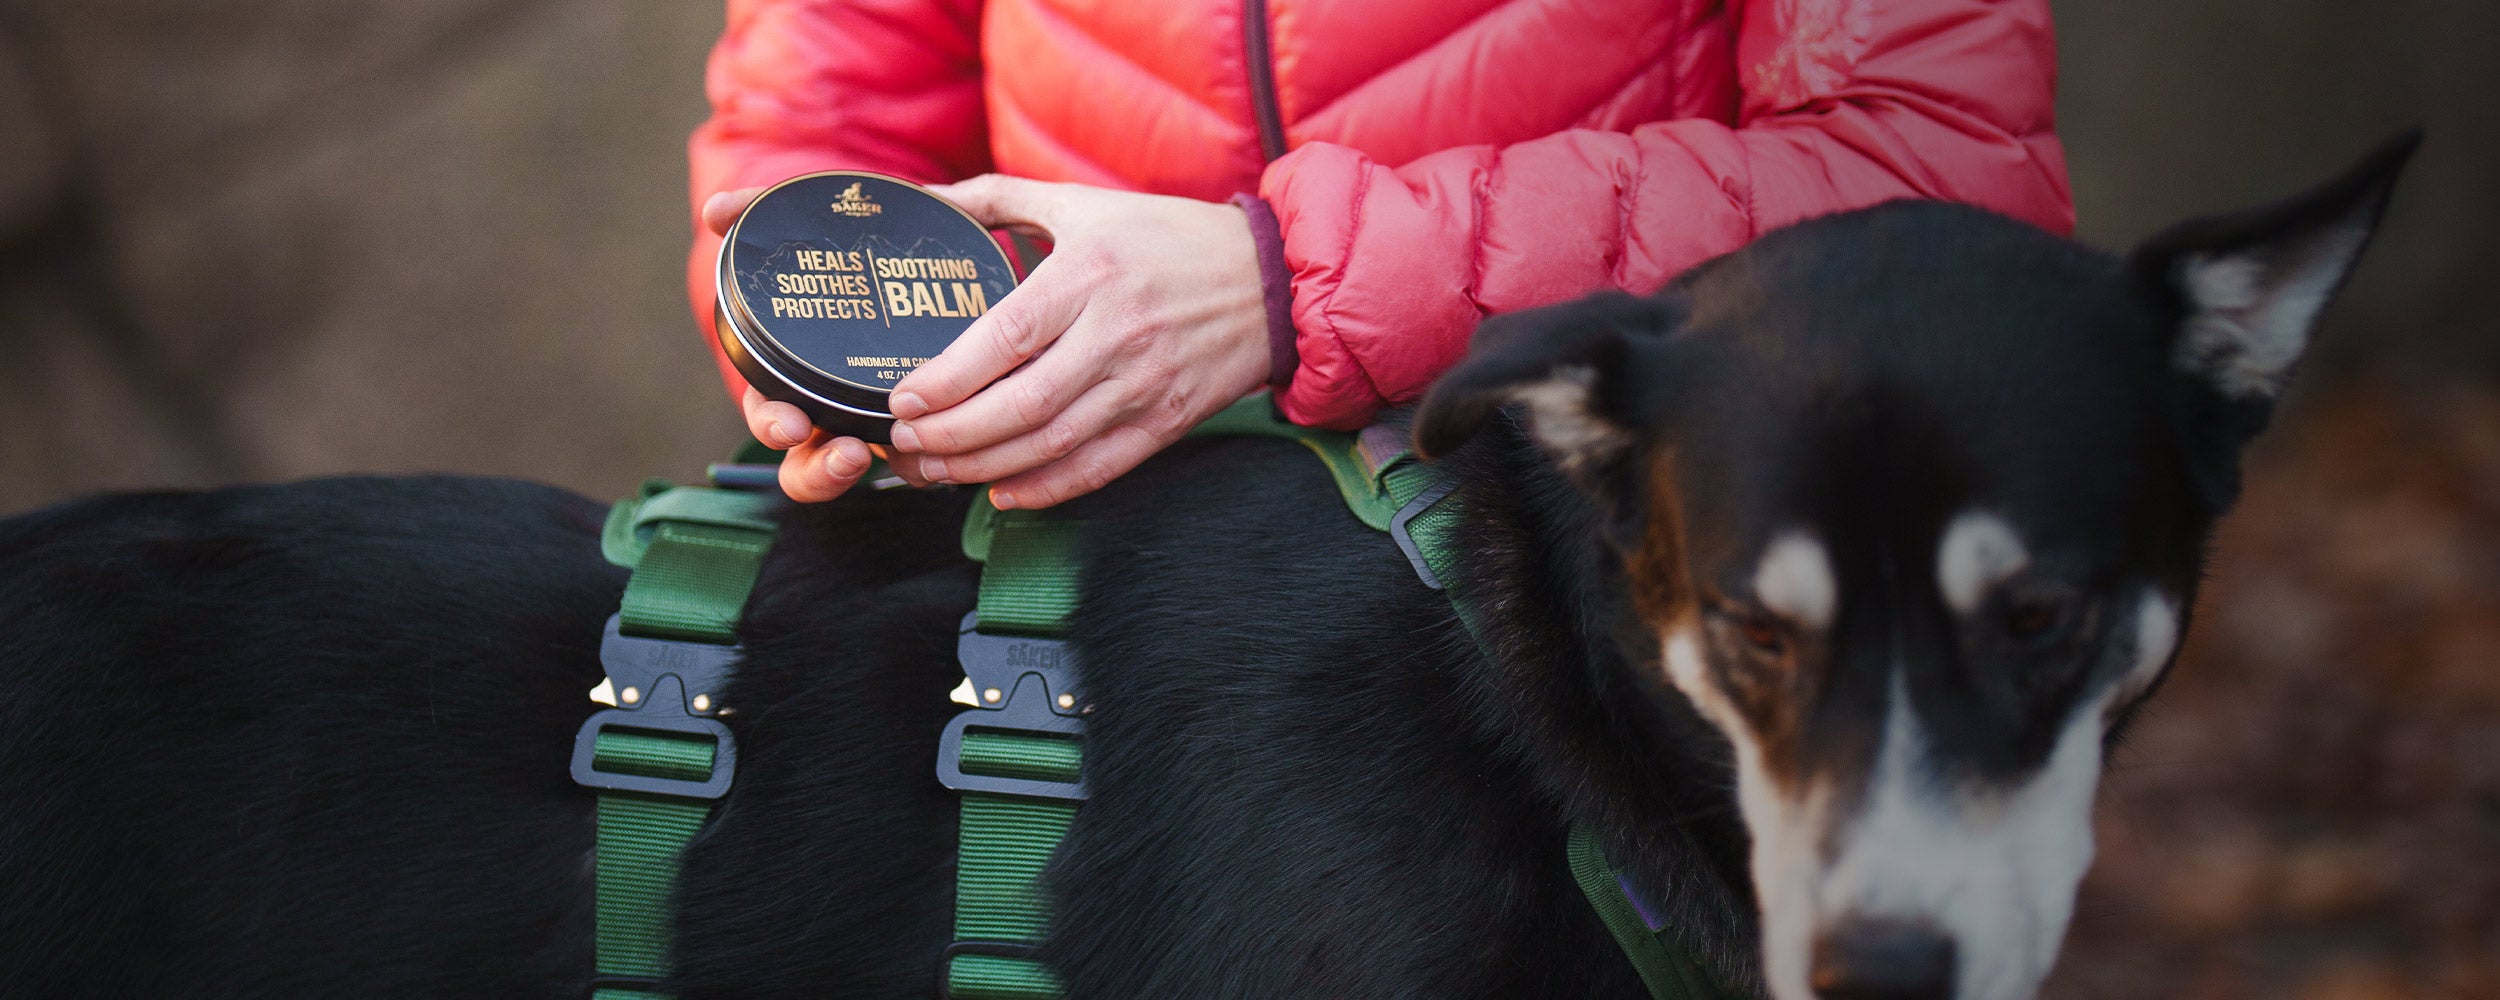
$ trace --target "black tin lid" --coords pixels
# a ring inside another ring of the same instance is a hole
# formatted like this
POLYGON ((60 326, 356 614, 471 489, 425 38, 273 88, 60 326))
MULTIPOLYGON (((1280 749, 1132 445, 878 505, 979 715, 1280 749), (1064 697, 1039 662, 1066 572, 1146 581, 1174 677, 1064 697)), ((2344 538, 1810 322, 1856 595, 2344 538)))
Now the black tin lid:
POLYGON ((719 340, 737 368, 765 396, 797 405, 826 430, 884 443, 892 419, 885 400, 891 385, 936 354, 1015 286, 1014 274, 1005 255, 984 227, 950 203, 908 181, 865 172, 827 172, 791 178, 767 190, 746 208, 723 242, 719 268, 719 340))

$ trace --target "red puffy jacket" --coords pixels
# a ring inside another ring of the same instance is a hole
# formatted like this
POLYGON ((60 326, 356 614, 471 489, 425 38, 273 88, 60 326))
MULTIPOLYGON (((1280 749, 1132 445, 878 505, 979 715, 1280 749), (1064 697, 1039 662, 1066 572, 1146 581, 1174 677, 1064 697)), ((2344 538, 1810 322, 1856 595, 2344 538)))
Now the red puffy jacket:
MULTIPOLYGON (((1648 292, 1689 266, 1791 221, 1904 196, 1984 205, 2063 234, 2073 222, 2061 150, 2052 130, 2054 50, 2047 0, 1162 0, 1150 3, 1007 0, 734 0, 706 77, 713 113, 690 141, 693 200, 810 171, 854 167, 936 182, 988 171, 1217 200, 1253 189, 1272 204, 1281 227, 1300 362, 1279 401, 1288 418, 1310 425, 1355 427, 1384 405, 1409 401, 1459 358, 1481 317, 1612 287, 1648 292)), ((714 239, 700 226, 688 273, 698 317, 710 324, 714 239)))

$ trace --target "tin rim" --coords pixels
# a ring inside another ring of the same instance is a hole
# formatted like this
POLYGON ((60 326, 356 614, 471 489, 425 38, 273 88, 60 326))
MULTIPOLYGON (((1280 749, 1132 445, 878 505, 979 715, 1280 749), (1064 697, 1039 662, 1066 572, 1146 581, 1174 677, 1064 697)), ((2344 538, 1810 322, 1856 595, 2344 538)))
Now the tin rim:
POLYGON ((893 183, 925 195, 955 213, 977 232, 990 255, 983 263, 995 262, 1009 278, 1011 291, 1016 277, 1012 263, 990 235, 991 230, 950 201, 907 179, 871 171, 838 170, 813 172, 787 178, 766 188, 747 204, 723 238, 717 256, 715 287, 720 316, 740 346, 771 376, 793 389, 839 409, 891 420, 885 405, 890 389, 865 385, 823 370, 786 348, 754 314, 737 288, 731 257, 750 210, 785 186, 822 177, 865 177, 893 183))
MULTIPOLYGON (((729 331, 723 346, 729 350, 733 364, 745 375, 745 366, 737 364, 741 359, 751 363, 781 387, 804 398, 805 402, 839 413, 880 421, 893 420, 891 413, 881 408, 872 409, 828 397, 811 389, 809 384, 793 377, 758 351, 749 335, 739 327, 725 303, 716 312, 716 324, 729 331)), ((797 403, 801 401, 784 399, 781 401, 797 403)), ((779 398, 767 391, 767 397, 779 398)))
POLYGON ((890 420, 891 415, 883 406, 886 390, 858 385, 810 365, 778 343, 754 316, 736 287, 730 258, 738 228, 733 226, 720 247, 716 272, 717 321, 725 338, 734 338, 736 348, 750 358, 762 371, 787 389, 839 410, 890 420))

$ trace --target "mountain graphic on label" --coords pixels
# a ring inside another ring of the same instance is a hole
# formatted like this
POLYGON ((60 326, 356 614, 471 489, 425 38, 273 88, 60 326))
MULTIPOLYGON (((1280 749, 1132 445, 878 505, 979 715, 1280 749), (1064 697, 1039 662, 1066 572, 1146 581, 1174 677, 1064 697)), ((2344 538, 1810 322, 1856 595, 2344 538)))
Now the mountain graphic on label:
POLYGON ((853 218, 879 215, 884 208, 862 192, 862 183, 854 182, 839 194, 830 207, 835 214, 853 218))

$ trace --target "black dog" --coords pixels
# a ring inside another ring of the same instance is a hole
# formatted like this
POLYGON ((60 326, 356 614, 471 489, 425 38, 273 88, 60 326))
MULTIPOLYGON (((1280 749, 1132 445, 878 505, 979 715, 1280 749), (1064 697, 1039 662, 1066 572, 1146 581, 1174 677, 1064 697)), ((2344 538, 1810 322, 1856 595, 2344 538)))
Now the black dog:
MULTIPOLYGON (((1091 696, 1087 802, 1050 873, 1060 929, 1045 950, 1080 997, 1642 997, 1642 986, 1565 871, 1564 827, 1581 817, 1728 992, 1798 998, 2027 997, 2049 968, 2091 849, 2087 816, 2104 742, 2164 674, 2186 621, 2207 530, 2234 497, 2238 450, 2261 427, 2315 316, 2362 248, 2412 143, 2403 141, 2315 193, 2253 213, 2182 226, 2121 261, 1970 208, 1904 202, 1801 224, 1695 270, 1652 299, 1612 295, 1497 319, 1416 414, 1416 439, 1462 486, 1467 560, 1453 586, 1480 628, 1482 648, 1384 538, 1354 520, 1301 448, 1249 438, 1189 441, 1079 507, 1089 523, 1075 642, 1091 696)), ((506 481, 364 480, 88 500, 0 524, 0 992, 22 997, 582 997, 590 971, 590 802, 565 767, 623 575, 600 559, 596 504, 506 481)), ((739 781, 684 861, 676 987, 686 999, 931 995, 950 923, 955 801, 929 774, 976 570, 953 550, 963 494, 888 492, 793 510, 742 627, 748 654, 725 701, 738 709, 739 781)))

